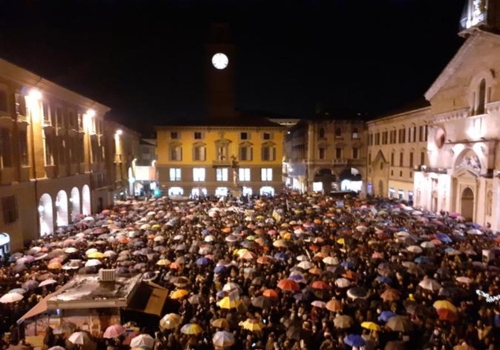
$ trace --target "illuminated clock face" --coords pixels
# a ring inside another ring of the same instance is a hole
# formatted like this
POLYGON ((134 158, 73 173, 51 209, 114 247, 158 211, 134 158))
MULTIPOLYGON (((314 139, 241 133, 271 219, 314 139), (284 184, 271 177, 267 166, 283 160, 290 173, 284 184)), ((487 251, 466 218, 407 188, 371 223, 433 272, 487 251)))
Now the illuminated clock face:
POLYGON ((212 63, 215 68, 220 70, 225 69, 228 65, 228 58, 225 54, 221 53, 216 53, 212 58, 212 63))

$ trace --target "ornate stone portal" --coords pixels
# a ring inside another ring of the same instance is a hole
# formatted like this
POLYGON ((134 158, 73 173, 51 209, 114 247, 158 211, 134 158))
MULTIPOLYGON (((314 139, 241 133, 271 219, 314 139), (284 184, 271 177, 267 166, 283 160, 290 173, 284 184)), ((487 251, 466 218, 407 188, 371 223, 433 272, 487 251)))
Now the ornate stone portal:
POLYGON ((471 170, 476 173, 481 173, 481 164, 479 159, 477 155, 473 153, 467 153, 463 158, 461 162, 457 167, 458 168, 467 169, 471 170))

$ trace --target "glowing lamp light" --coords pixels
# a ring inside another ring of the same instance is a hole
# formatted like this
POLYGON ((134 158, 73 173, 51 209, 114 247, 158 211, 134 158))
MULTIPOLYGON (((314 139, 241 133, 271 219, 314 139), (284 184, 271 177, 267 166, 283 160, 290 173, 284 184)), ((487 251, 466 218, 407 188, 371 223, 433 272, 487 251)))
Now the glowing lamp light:
POLYGON ((88 109, 86 115, 87 113, 87 116, 91 117, 95 117, 96 113, 93 109, 88 109))
POLYGON ((123 131, 120 129, 119 128, 116 132, 116 136, 117 135, 119 136, 123 134, 123 131))
POLYGON ((38 207, 38 211, 41 213, 43 213, 45 209, 43 205, 41 205, 38 207))
POLYGON ((42 94, 39 90, 33 89, 29 92, 29 98, 35 101, 40 100, 42 98, 42 94))

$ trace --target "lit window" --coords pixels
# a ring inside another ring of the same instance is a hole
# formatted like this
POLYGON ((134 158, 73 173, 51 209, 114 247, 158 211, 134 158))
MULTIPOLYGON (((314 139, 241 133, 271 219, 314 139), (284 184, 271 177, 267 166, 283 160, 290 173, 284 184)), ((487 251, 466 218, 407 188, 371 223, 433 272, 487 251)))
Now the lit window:
POLYGON ((250 181, 250 168, 240 168, 239 171, 239 180, 242 181, 250 181))
POLYGON ((262 168, 261 171, 261 181, 272 181, 273 179, 273 169, 271 168, 262 168))
POLYGON ((352 129, 352 138, 354 139, 358 139, 359 137, 358 127, 357 129, 356 127, 352 129))
POLYGON ((206 172, 205 168, 193 168, 193 181, 198 182, 205 182, 206 172))
POLYGON ((181 169, 179 168, 172 168, 168 171, 170 171, 170 181, 181 181, 181 169))
POLYGON ((217 168, 216 171, 216 181, 228 181, 228 169, 226 168, 217 168))

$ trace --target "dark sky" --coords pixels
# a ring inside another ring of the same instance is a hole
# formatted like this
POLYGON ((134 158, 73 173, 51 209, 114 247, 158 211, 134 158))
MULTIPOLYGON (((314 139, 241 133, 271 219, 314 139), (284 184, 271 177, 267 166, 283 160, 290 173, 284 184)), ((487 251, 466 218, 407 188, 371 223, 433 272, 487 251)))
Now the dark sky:
POLYGON ((297 117, 311 116, 318 101, 325 107, 341 107, 379 113, 420 98, 463 42, 458 36, 459 19, 466 0, 156 0, 3 0, 0 15, 0 57, 14 62, 64 86, 88 96, 113 108, 122 121, 131 125, 163 124, 174 118, 199 118, 203 113, 204 71, 204 46, 212 20, 226 20, 231 24, 233 37, 237 47, 237 105, 242 110, 261 110, 297 117))

